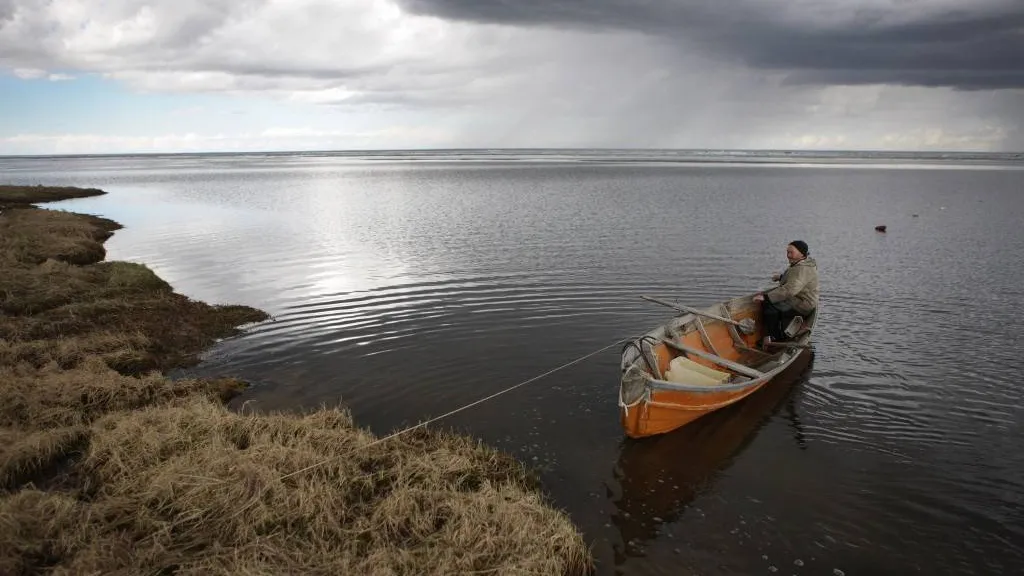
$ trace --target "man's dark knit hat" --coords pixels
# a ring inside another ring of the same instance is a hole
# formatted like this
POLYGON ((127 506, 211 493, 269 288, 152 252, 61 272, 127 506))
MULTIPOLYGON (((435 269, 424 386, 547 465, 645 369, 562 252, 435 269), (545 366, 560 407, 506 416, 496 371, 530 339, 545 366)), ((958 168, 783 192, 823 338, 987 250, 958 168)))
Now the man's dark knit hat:
POLYGON ((801 240, 795 240, 789 244, 792 245, 806 257, 808 255, 809 249, 807 243, 801 240))

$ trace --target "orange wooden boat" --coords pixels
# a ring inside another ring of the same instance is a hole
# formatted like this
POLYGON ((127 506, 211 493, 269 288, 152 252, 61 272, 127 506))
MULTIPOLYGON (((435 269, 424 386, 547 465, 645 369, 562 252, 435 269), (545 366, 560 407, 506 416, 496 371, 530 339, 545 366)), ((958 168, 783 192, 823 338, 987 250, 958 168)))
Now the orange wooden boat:
POLYGON ((661 434, 674 430, 716 410, 740 401, 755 392, 785 370, 802 354, 810 352, 810 337, 817 311, 806 318, 797 318, 787 329, 790 339, 759 350, 758 345, 763 336, 760 307, 750 294, 703 309, 696 309, 650 297, 646 299, 684 312, 626 345, 622 352, 619 400, 621 422, 627 437, 638 438, 661 434))

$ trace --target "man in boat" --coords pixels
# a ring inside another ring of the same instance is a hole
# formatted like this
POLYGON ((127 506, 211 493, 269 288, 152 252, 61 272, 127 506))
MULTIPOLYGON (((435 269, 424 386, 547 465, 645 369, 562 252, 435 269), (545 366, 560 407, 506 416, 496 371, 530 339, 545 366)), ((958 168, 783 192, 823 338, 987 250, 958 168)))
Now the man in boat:
POLYGON ((786 254, 789 266, 783 273, 774 275, 772 279, 781 283, 777 287, 754 296, 754 301, 762 304, 762 316, 765 334, 770 341, 786 341, 785 327, 796 315, 806 318, 816 310, 818 304, 819 286, 816 262, 810 257, 808 244, 800 239, 787 244, 786 254))

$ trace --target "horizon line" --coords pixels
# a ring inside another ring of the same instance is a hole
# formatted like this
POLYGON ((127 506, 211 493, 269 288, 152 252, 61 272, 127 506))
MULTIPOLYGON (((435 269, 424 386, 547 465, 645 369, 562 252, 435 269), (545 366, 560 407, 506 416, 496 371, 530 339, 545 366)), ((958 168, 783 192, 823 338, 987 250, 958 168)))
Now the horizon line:
POLYGON ((149 156, 220 155, 264 154, 275 155, 300 154, 333 154, 344 153, 349 154, 395 152, 417 152, 422 153, 463 151, 468 152, 579 151, 679 152, 727 154, 756 152, 761 153, 776 153, 810 155, 815 154, 891 154, 931 155, 950 154, 984 156, 1024 156, 1024 150, 1016 151, 980 151, 949 149, 928 150, 912 149, 812 149, 760 148, 648 148, 628 147, 622 148, 608 147, 482 147, 419 148, 364 148, 342 149, 293 149, 178 151, 152 151, 39 154, 0 154, 0 159, 21 158, 64 158, 87 157, 149 156))

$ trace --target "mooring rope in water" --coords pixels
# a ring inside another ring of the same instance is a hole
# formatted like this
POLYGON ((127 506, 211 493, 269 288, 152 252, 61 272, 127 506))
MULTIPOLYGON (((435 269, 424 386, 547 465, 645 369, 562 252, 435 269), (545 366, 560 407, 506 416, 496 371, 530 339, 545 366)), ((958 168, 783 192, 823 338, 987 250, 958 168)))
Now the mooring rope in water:
POLYGON ((617 345, 634 340, 634 338, 624 338, 548 371, 483 398, 450 411, 446 413, 376 440, 346 453, 306 467, 283 476, 278 480, 283 480, 288 478, 324 465, 336 459, 349 456, 359 451, 384 442, 433 423, 488 401, 540 379, 594 356, 617 345))

